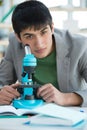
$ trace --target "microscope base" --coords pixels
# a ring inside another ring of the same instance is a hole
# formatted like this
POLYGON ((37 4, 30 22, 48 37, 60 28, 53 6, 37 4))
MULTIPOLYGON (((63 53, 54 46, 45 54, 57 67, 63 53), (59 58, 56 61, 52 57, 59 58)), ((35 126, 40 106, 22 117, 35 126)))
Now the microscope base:
POLYGON ((41 100, 38 99, 34 100, 27 100, 21 99, 17 100, 19 99, 14 99, 13 101, 13 105, 15 108, 19 108, 32 109, 39 106, 43 105, 44 101, 43 103, 43 100, 39 99, 41 100))

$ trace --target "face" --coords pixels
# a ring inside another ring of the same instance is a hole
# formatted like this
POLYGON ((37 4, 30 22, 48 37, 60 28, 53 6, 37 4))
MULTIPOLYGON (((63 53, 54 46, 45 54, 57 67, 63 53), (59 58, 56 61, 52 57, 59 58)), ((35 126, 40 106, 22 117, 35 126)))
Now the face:
POLYGON ((38 58, 43 58, 47 56, 53 51, 54 47, 53 41, 52 39, 52 35, 54 31, 54 28, 52 24, 52 30, 48 24, 47 26, 45 26, 41 28, 39 29, 41 30, 34 30, 33 28, 31 29, 27 29, 23 30, 20 34, 20 39, 18 38, 20 42, 22 42, 25 46, 27 43, 30 47, 32 53, 38 58))

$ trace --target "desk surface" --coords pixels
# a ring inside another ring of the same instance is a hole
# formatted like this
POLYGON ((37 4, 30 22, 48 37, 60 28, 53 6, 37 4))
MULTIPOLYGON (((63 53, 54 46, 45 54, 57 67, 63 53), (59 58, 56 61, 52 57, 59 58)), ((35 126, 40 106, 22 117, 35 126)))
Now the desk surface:
MULTIPOLYGON (((32 123, 29 124, 29 123, 24 124, 24 123, 29 121, 31 117, 26 118, 22 117, 23 118, 0 118, 0 130, 18 130, 20 128, 22 130, 45 130, 43 129, 48 130, 72 130, 75 128, 68 127, 53 126, 52 125, 50 126, 51 125, 46 125, 44 126, 39 124, 39 123, 35 125, 32 125, 32 123)), ((76 128, 74 129, 77 130, 87 130, 87 124, 86 127, 85 125, 83 129, 83 127, 81 128, 76 128)), ((77 110, 80 109, 78 110, 82 109, 85 110, 83 111, 87 113, 87 108, 81 108, 73 107, 77 110)), ((41 122, 43 122, 42 119, 41 122)), ((50 123, 50 120, 49 121, 50 123)))
MULTIPOLYGON (((19 130, 20 127, 20 130, 73 130, 73 128, 64 127, 52 126, 48 126, 50 125, 46 126, 45 124, 45 126, 41 125, 35 125, 25 124, 24 126, 24 122, 28 122, 29 120, 29 118, 24 119, 26 118, 11 118, 5 119, 7 118, 3 119, 5 118, 1 119, 0 120, 0 130, 19 130)), ((77 130, 76 128, 75 130, 77 130)))

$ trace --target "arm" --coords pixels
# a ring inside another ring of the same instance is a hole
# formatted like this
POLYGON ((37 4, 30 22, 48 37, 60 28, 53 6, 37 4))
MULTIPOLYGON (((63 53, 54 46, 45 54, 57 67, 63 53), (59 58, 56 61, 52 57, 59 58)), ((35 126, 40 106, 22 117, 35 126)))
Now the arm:
MULTIPOLYGON (((13 99, 19 96, 19 93, 15 90, 17 89, 13 89, 15 88, 14 86, 16 85, 10 85, 16 82, 17 80, 17 74, 15 70, 14 61, 15 56, 14 55, 13 49, 15 50, 14 46, 13 45, 12 41, 10 41, 8 47, 6 51, 5 56, 2 60, 0 64, 0 105, 5 104, 10 104, 13 99)), ((15 60, 16 62, 18 61, 16 60, 15 60)))
POLYGON ((46 84, 39 88, 37 94, 38 97, 42 97, 46 102, 53 102, 59 105, 66 106, 70 106, 81 105, 83 101, 82 97, 78 94, 74 93, 63 93, 56 89, 53 85, 49 83, 50 84, 46 84))

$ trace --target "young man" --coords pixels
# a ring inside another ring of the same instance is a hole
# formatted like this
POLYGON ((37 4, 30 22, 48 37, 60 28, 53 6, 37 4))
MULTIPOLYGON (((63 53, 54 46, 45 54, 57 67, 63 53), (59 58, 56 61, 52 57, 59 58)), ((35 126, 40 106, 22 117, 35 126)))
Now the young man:
POLYGON ((15 9, 12 16, 12 23, 14 31, 14 32, 11 36, 10 34, 9 42, 10 42, 5 56, 0 65, 0 82, 1 86, 0 95, 0 104, 10 104, 14 98, 20 97, 20 95, 16 89, 19 85, 20 84, 15 84, 17 80, 21 83, 22 64, 22 60, 25 54, 24 49, 24 47, 27 43, 30 47, 32 52, 35 56, 37 59, 37 66, 35 69, 35 73, 33 77, 34 82, 41 84, 41 85, 40 89, 38 87, 37 96, 40 97, 47 102, 53 102, 57 104, 65 106, 74 105, 86 105, 87 103, 87 49, 87 38, 83 37, 84 36, 74 35, 71 34, 67 31, 61 31, 57 29, 54 29, 54 25, 52 19, 52 18, 48 9, 44 4, 38 1, 27 1, 18 5, 15 9))

